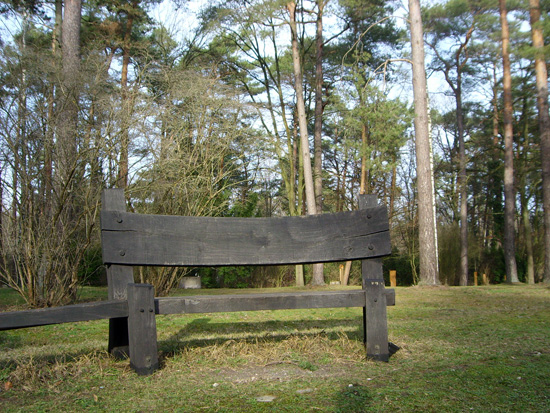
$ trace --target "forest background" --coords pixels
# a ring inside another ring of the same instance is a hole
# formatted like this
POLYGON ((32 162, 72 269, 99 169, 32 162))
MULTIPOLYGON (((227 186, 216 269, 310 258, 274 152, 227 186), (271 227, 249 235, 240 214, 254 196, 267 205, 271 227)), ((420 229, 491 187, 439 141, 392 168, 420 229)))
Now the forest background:
MULTIPOLYGON (((358 193, 373 193, 388 207, 394 252, 385 261, 385 270, 396 270, 400 286, 422 282, 419 264, 419 224, 410 38, 408 5, 394 1, 368 0, 319 0, 315 1, 239 0, 212 2, 115 0, 17 1, 1 2, 0 101, 0 282, 18 291, 31 306, 48 306, 74 301, 81 285, 103 283, 98 218, 102 188, 125 188, 129 211, 158 214, 261 217, 356 210, 358 193)), ((548 47, 533 47, 534 28, 540 31, 544 46, 550 43, 550 1, 449 0, 422 4, 426 72, 432 90, 423 92, 429 99, 439 272, 439 282, 450 285, 473 283, 473 273, 485 274, 490 283, 510 281, 505 258, 513 255, 517 264, 517 281, 533 283, 548 279, 545 274, 543 162, 536 68, 537 59, 547 65, 548 47), (508 23, 513 112, 511 122, 505 122, 502 10, 508 23), (505 152, 505 126, 512 124, 513 184, 505 195, 505 152), (505 250, 506 205, 513 230, 513 252, 505 250), (539 4, 540 21, 533 20, 533 4, 539 4)), ((153 283, 158 294, 166 294, 184 275, 200 275, 206 287, 255 287, 292 285, 303 282, 317 284, 340 279, 340 265, 349 275, 349 283, 360 283, 359 267, 345 262, 317 267, 284 267, 173 268, 137 268, 136 281, 153 283)))

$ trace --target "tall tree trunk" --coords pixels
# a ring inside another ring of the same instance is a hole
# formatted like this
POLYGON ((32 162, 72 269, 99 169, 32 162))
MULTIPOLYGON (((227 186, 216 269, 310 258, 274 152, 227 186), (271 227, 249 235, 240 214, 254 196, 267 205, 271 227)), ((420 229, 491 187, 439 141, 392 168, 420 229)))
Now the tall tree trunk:
POLYGON ((504 249, 506 269, 506 281, 510 283, 519 282, 515 256, 515 199, 514 176, 513 127, 512 122, 513 116, 512 93, 511 66, 508 48, 509 46, 509 31, 507 19, 507 12, 505 0, 499 0, 500 17, 502 32, 503 84, 504 108, 504 133, 505 153, 504 176, 505 210, 504 249))
POLYGON ((3 222, 4 212, 3 193, 4 186, 3 177, 3 171, 2 164, 0 164, 0 271, 5 271, 7 270, 6 266, 6 262, 5 258, 6 256, 4 248, 4 220, 3 222))
MULTIPOLYGON (((307 215, 312 215, 317 213, 313 178, 313 173, 311 165, 311 158, 309 146, 309 142, 302 81, 302 72, 300 55, 298 45, 298 36, 296 22, 296 2, 291 2, 286 5, 290 16, 290 25, 292 37, 292 52, 294 76, 299 128, 300 134, 301 152, 303 164, 307 211, 307 215)), ((321 279, 319 279, 319 264, 314 264, 312 285, 321 285, 325 283, 321 272, 321 279)))
MULTIPOLYGON (((55 122, 54 119, 55 115, 54 111, 57 82, 52 78, 50 82, 50 89, 48 93, 48 129, 44 146, 44 195, 45 213, 47 217, 51 214, 52 206, 53 174, 53 155, 55 122)), ((63 5, 62 0, 55 0, 55 20, 54 29, 52 35, 52 53, 54 61, 54 67, 58 69, 59 61, 59 43, 61 40, 61 30, 63 17, 63 5)))
POLYGON ((490 209, 490 223, 487 224, 486 246, 495 246, 495 234, 497 231, 497 224, 495 207, 498 205, 502 205, 502 193, 500 189, 500 185, 497 179, 497 171, 500 163, 499 142, 499 129, 498 86, 496 62, 493 66, 493 85, 492 89, 493 95, 493 117, 492 121, 493 149, 493 158, 488 164, 489 173, 488 192, 491 206, 490 209))
POLYGON ((389 224, 391 230, 392 226, 394 212, 394 207, 397 189, 397 158, 395 154, 392 161, 393 163, 392 169, 391 182, 390 192, 389 209, 388 213, 389 215, 389 224))
POLYGON ((366 124, 362 122, 361 135, 361 147, 362 151, 361 162, 361 167, 360 190, 360 194, 365 194, 370 193, 371 188, 370 188, 368 176, 367 163, 368 160, 367 157, 368 133, 366 124))
POLYGON ((135 17, 134 13, 139 1, 132 1, 131 8, 128 13, 123 42, 123 56, 121 74, 121 88, 122 110, 122 124, 120 148, 119 170, 118 171, 117 186, 125 189, 128 183, 129 161, 129 135, 130 121, 132 110, 131 100, 128 94, 128 72, 130 60, 131 36, 135 17))
POLYGON ((62 187, 71 193, 72 189, 70 185, 76 165, 78 117, 78 78, 80 71, 80 40, 81 0, 66 0, 65 4, 62 27, 62 47, 63 101, 59 115, 60 127, 58 133, 58 166, 62 187))
POLYGON ((460 72, 457 78, 456 93, 456 112, 459 147, 459 166, 458 185, 460 204, 460 267, 460 286, 468 286, 468 213, 467 190, 466 156, 465 149, 464 124, 461 89, 462 88, 460 72))
POLYGON ((409 0, 409 7, 411 31, 411 42, 413 66, 413 85, 415 116, 414 124, 415 128, 415 141, 417 168, 419 229, 420 273, 420 283, 427 285, 439 285, 437 254, 435 217, 434 212, 434 193, 430 155, 431 151, 430 146, 426 80, 422 23, 419 0, 409 0))
MULTIPOLYGON (((324 109, 323 100, 323 69, 322 65, 323 61, 323 17, 325 0, 317 0, 318 10, 316 25, 316 54, 315 103, 314 140, 314 187, 316 207, 317 213, 322 213, 323 196, 322 177, 322 136, 323 114, 324 109)), ((317 285, 324 285, 324 264, 313 264, 313 277, 312 284, 317 285)))
MULTIPOLYGON (((302 203, 303 193, 302 189, 303 183, 303 160, 300 154, 300 144, 298 134, 296 109, 293 113, 293 121, 294 125, 292 133, 293 143, 293 149, 292 156, 294 160, 293 163, 297 166, 298 172, 297 176, 293 176, 292 178, 296 183, 295 188, 298 188, 295 199, 297 202, 295 209, 295 214, 299 215, 302 208, 302 203)), ((303 264, 299 264, 295 266, 295 276, 296 286, 305 286, 304 269, 303 264)))
POLYGON ((522 190, 520 195, 521 209, 521 213, 523 222, 524 234, 524 239, 525 247, 527 258, 527 274, 526 279, 528 284, 534 284, 535 282, 534 260, 533 245, 532 229, 528 205, 528 198, 526 194, 526 189, 522 190))
POLYGON ((325 0, 317 0, 318 11, 316 23, 316 61, 315 65, 316 69, 315 86, 315 112, 314 135, 314 178, 317 213, 321 213, 322 209, 323 196, 322 191, 322 128, 323 122, 322 120, 324 108, 323 103, 323 69, 322 65, 323 59, 323 16, 325 0))
POLYGON ((530 20, 533 45, 535 49, 535 63, 537 94, 537 103, 539 119, 540 140, 542 163, 543 206, 544 214, 544 253, 545 257, 543 279, 544 283, 550 283, 550 120, 548 98, 548 77, 546 64, 543 53, 544 41, 542 30, 540 23, 540 0, 529 0, 530 20))

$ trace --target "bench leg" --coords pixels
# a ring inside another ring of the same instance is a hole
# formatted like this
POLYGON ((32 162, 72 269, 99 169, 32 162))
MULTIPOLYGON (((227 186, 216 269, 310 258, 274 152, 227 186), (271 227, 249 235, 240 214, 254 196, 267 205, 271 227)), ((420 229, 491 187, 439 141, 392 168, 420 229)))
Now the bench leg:
MULTIPOLYGON (((120 359, 127 358, 129 353, 128 332, 128 319, 124 317, 122 318, 114 318, 109 320, 109 331, 108 350, 115 358, 120 359)), ((109 300, 127 300, 127 287, 129 283, 133 283, 133 267, 115 265, 108 265, 107 270, 109 300)))
POLYGON ((387 320, 387 307, 384 281, 382 276, 382 263, 381 259, 363 260, 363 288, 366 292, 366 300, 363 314, 364 338, 366 346, 367 358, 380 361, 389 361, 389 350, 387 320))
POLYGON ((157 347, 157 338, 155 312, 154 291, 152 284, 128 284, 128 305, 129 309, 128 326, 129 340, 130 366, 140 375, 150 375, 159 367, 157 347))

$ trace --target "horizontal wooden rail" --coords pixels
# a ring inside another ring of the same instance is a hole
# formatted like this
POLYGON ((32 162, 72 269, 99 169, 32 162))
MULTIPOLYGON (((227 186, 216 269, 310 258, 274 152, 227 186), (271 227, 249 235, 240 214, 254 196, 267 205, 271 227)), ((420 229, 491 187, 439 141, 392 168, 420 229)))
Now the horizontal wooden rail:
MULTIPOLYGON (((353 290, 347 291, 305 292, 281 293, 245 294, 194 296, 170 297, 155 299, 155 313, 160 314, 205 313, 288 309, 325 308, 352 307, 365 307, 366 295, 365 290, 353 290)), ((395 305, 395 290, 385 290, 387 305, 395 305)))
MULTIPOLYGON (((327 291, 305 292, 275 293, 188 296, 155 298, 155 314, 174 314, 228 312, 289 309, 356 307, 365 307, 366 297, 366 290, 351 290, 349 291, 327 291)), ((129 317, 127 300, 110 300, 58 307, 0 313, 0 331, 30 327, 84 321, 124 317, 129 317)), ((385 291, 387 306, 395 306, 395 292, 391 288, 385 291)))
POLYGON ((264 218, 242 218, 188 217, 136 214, 117 211, 102 211, 101 218, 103 261, 107 264, 169 266, 221 266, 244 265, 275 265, 343 261, 384 256, 391 254, 391 249, 387 211, 383 205, 363 210, 320 215, 264 218))
POLYGON ((0 313, 0 331, 21 328, 73 322, 87 321, 128 316, 128 306, 127 301, 109 300, 72 305, 39 309, 9 312, 4 312, 0 313))

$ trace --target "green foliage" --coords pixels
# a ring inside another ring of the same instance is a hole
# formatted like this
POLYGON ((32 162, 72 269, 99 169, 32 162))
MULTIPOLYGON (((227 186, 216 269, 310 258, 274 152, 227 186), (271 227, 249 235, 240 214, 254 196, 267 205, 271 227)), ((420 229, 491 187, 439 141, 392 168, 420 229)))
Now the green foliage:
POLYGON ((217 278, 219 287, 224 288, 248 288, 250 285, 250 278, 253 271, 253 267, 235 266, 237 267, 220 267, 216 269, 216 278, 217 278))
MULTIPOLYGON (((411 260, 407 255, 399 253, 396 249, 394 249, 391 256, 383 258, 383 272, 386 285, 390 285, 389 273, 392 269, 396 271, 396 276, 397 286, 410 286, 416 284, 411 267, 411 260)), ((418 263, 416 263, 417 268, 416 270, 418 274, 418 263)))
POLYGON ((438 238, 440 281, 442 284, 454 286, 459 284, 460 274, 460 246, 459 227, 456 223, 450 224, 452 225, 439 226, 438 231, 438 238))
POLYGON ((271 266, 265 267, 247 266, 236 266, 234 267, 200 268, 193 270, 195 274, 201 276, 201 281, 204 288, 256 288, 279 287, 295 285, 294 266, 271 266))
POLYGON ((78 278, 81 285, 96 286, 103 286, 107 284, 105 267, 103 266, 101 245, 97 244, 88 248, 84 254, 78 269, 78 278))

